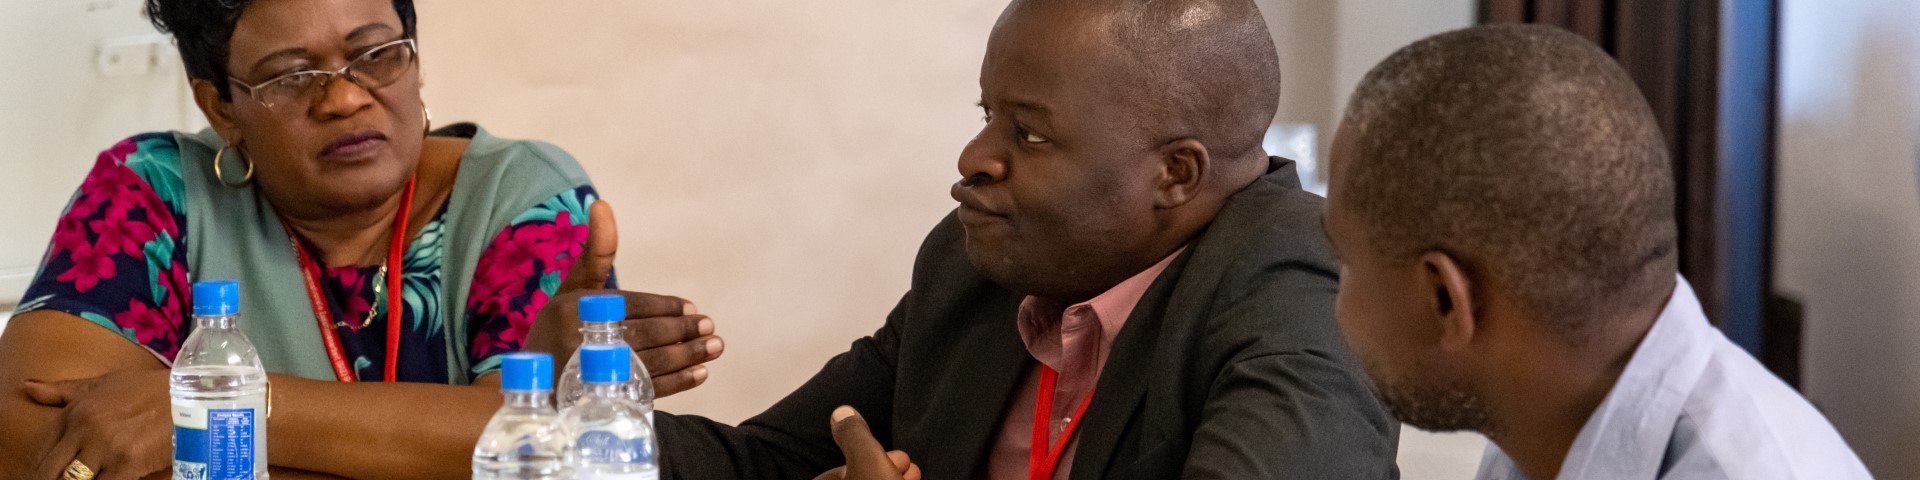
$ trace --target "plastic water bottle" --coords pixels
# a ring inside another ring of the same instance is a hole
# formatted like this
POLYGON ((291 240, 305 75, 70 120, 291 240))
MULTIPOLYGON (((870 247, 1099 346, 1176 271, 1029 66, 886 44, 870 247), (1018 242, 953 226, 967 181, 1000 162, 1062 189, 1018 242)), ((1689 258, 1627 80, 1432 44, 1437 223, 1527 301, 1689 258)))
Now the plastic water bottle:
POLYGON ((173 446, 173 479, 181 480, 267 479, 267 375, 254 346, 238 327, 239 286, 233 281, 196 282, 193 287, 194 328, 184 342, 172 366, 170 384, 172 421, 174 425, 173 446))
POLYGON ((657 442, 652 427, 643 410, 629 399, 623 390, 630 379, 632 350, 624 345, 586 345, 579 350, 585 392, 580 401, 562 412, 562 421, 566 428, 575 435, 575 472, 580 480, 658 480, 657 442))
MULTIPOLYGON (((613 345, 630 347, 624 337, 624 328, 621 322, 628 315, 624 297, 613 295, 591 295, 579 298, 578 303, 579 316, 583 324, 581 331, 583 335, 582 348, 593 345, 613 345)), ((643 409, 651 423, 655 394, 650 375, 638 358, 633 357, 630 364, 632 379, 625 387, 624 395, 643 409)), ((562 409, 568 408, 580 400, 585 390, 581 378, 581 356, 577 350, 570 358, 563 369, 559 382, 558 406, 562 409)))
POLYGON ((574 475, 570 465, 574 436, 566 431, 549 397, 552 390, 553 364, 551 356, 543 353, 513 353, 502 356, 502 389, 505 400, 501 408, 489 422, 475 447, 472 463, 473 480, 571 480, 574 475))

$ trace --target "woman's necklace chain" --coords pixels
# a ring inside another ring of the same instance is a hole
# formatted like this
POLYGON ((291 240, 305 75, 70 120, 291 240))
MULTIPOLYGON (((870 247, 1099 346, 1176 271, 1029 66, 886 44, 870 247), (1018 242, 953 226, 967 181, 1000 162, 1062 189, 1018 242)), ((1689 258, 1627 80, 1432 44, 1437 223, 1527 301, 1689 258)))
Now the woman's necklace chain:
MULTIPOLYGON (((379 310, 380 301, 386 288, 386 278, 389 268, 388 261, 384 255, 381 259, 380 268, 373 278, 372 298, 369 302, 369 309, 360 326, 362 329, 369 326, 379 310)), ((385 238, 374 244, 376 248, 383 243, 389 243, 392 238, 385 238)), ((402 204, 401 208, 409 208, 402 204)))
MULTIPOLYGON (((382 258, 378 271, 372 278, 372 297, 369 301, 369 308, 359 327, 367 328, 380 311, 381 300, 386 289, 386 279, 389 267, 387 259, 382 258)), ((346 322, 335 322, 337 327, 347 327, 346 322)), ((376 242, 375 246, 385 242, 376 242)))
POLYGON ((362 328, 368 327, 379 310, 380 300, 385 290, 386 278, 388 271, 387 261, 383 260, 377 273, 373 279, 373 297, 369 303, 369 309, 360 326, 362 328))

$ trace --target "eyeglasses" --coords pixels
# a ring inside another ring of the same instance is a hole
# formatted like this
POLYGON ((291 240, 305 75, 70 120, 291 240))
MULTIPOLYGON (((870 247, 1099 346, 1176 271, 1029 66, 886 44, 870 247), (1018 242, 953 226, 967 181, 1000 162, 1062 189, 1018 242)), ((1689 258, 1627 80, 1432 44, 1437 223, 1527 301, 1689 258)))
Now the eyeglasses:
POLYGON ((282 110, 297 106, 311 106, 325 94, 328 86, 335 77, 344 76, 358 86, 370 90, 386 86, 398 80, 414 62, 416 56, 415 39, 407 38, 376 46, 357 57, 342 68, 334 71, 310 70, 288 73, 251 86, 236 77, 229 77, 230 81, 242 87, 243 91, 267 108, 282 110))

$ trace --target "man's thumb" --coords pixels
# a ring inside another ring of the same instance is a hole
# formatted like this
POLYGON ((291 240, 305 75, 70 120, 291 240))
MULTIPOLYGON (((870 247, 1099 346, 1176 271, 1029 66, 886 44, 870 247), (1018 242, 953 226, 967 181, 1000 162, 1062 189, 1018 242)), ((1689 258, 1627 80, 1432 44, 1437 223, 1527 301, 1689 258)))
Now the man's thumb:
POLYGON ((611 206, 607 201, 601 200, 593 203, 589 208, 588 235, 580 254, 559 290, 563 291, 603 289, 607 280, 610 276, 618 246, 617 228, 611 206))
POLYGON ((832 413, 832 433, 835 441, 842 451, 847 463, 847 478, 869 478, 864 475, 888 474, 894 472, 893 466, 884 449, 872 435, 868 425, 857 411, 849 406, 840 406, 832 413))

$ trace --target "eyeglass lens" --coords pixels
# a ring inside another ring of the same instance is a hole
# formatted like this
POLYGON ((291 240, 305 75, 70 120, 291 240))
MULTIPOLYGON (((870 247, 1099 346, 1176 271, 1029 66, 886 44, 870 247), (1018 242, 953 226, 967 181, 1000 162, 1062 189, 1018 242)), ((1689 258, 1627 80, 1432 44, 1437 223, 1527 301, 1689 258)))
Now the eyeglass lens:
MULTIPOLYGON (((394 43, 368 52, 348 65, 344 74, 356 84, 367 89, 380 88, 397 81, 411 63, 414 51, 408 43, 394 43)), ((324 93, 327 86, 336 75, 332 72, 314 71, 299 73, 280 78, 258 87, 253 91, 254 96, 270 108, 297 105, 310 105, 324 93)))

